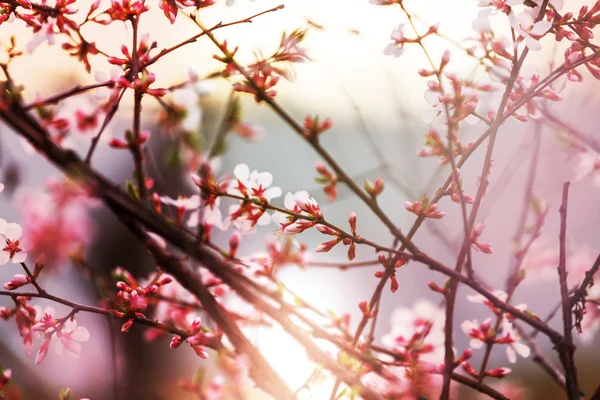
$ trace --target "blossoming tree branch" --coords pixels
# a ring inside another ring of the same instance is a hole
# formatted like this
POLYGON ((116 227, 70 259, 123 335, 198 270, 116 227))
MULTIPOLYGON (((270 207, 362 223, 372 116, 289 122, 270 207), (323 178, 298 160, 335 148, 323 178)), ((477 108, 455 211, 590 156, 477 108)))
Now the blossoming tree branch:
MULTIPOLYGON (((570 149, 580 157, 576 179, 599 172, 598 146, 552 112, 551 103, 561 101, 560 87, 600 78, 600 57, 593 33, 600 20, 600 1, 575 9, 559 0, 472 0, 480 11, 467 41, 447 36, 443 24, 427 25, 411 10, 411 0, 372 0, 372 6, 393 8, 401 18, 389 37, 380 37, 382 54, 403 59, 406 47, 419 50, 428 64, 417 72, 423 78, 427 108, 424 146, 415 156, 437 160, 447 177, 438 190, 418 198, 394 198, 394 203, 411 217, 412 225, 399 226, 378 201, 386 196, 384 179, 374 176, 359 184, 321 141, 335 123, 329 118, 289 113, 278 101, 278 82, 288 78, 295 63, 313 62, 303 43, 309 31, 302 27, 281 33, 279 45, 266 55, 257 52, 254 63, 240 62, 238 47, 216 37, 233 25, 251 24, 250 30, 277 17, 284 4, 241 19, 203 25, 203 10, 215 6, 213 0, 112 0, 110 5, 80 0, 0 0, 0 33, 8 23, 26 26, 27 36, 0 36, 0 114, 3 136, 15 135, 32 154, 52 163, 65 175, 23 195, 14 203, 20 214, 0 213, 0 265, 15 275, 0 291, 0 316, 22 339, 24 351, 33 364, 42 364, 51 348, 73 357, 86 357, 86 343, 95 332, 77 322, 82 313, 96 314, 119 324, 124 335, 136 324, 145 328, 145 338, 213 361, 219 373, 210 378, 201 372, 179 386, 201 399, 245 399, 248 379, 269 399, 458 399, 474 392, 478 398, 525 399, 514 384, 500 384, 511 377, 511 364, 532 361, 553 380, 562 399, 600 398, 600 376, 595 393, 584 393, 579 383, 575 339, 596 329, 600 296, 594 284, 600 264, 600 256, 577 270, 567 250, 569 209, 578 206, 569 201, 569 182, 559 183, 562 194, 560 212, 555 214, 534 192, 542 126, 560 126, 567 133, 570 149), (242 161, 231 171, 219 172, 218 165, 228 133, 259 141, 263 129, 242 119, 240 96, 249 96, 287 124, 289 133, 297 135, 321 158, 313 172, 329 202, 336 203, 338 187, 345 186, 370 212, 348 212, 347 224, 336 224, 308 191, 283 194, 271 173, 255 171, 242 161), (479 265, 473 253, 493 254, 493 243, 488 243, 481 210, 496 176, 493 163, 497 138, 511 119, 530 126, 534 155, 528 169, 529 185, 523 194, 505 288, 488 285, 485 266, 479 265), (345 309, 335 314, 301 298, 279 279, 279 271, 290 263, 306 268, 373 268, 371 297, 354 305, 362 317, 353 321, 345 309), (66 51, 91 75, 96 61, 116 66, 112 77, 96 75, 97 82, 26 102, 23 84, 14 77, 15 63, 25 54, 58 43, 51 51, 66 51), (94 260, 86 256, 95 224, 89 213, 100 205, 109 209, 155 259, 154 272, 144 277, 115 265, 110 283, 94 276, 94 260), (315 369, 301 387, 291 387, 250 338, 247 329, 257 326, 278 326, 304 348, 315 369), (551 271, 560 290, 548 297, 555 300, 556 308, 548 317, 512 300, 526 278, 549 219, 560 225, 559 245, 549 248, 539 268, 551 271), (188 80, 157 88, 154 64, 203 40, 212 43, 219 69, 205 78, 191 72, 188 80), (392 332, 381 339, 375 334, 385 290, 402 297, 402 274, 408 269, 431 269, 436 275, 422 290, 432 290, 437 302, 412 299, 414 308, 396 310, 392 332), (197 195, 169 197, 150 174, 149 140, 160 133, 174 146, 173 156, 184 166, 186 180, 196 188, 197 195), (450 212, 460 217, 460 248, 455 258, 437 258, 423 251, 415 235, 426 224, 436 224, 450 212), (225 79, 232 89, 222 121, 210 143, 199 147, 200 97, 209 96, 206 82, 225 79), (65 264, 75 265, 100 287, 97 304, 83 304, 46 288, 56 269, 65 264), (197 32, 168 48, 140 30, 140 22, 157 6, 172 25, 191 24, 197 32), (94 163, 97 150, 130 155, 134 171, 124 185, 113 182, 94 163), (103 50, 103 43, 87 37, 83 26, 120 24, 129 29, 118 54, 103 50), (240 242, 266 225, 276 234, 266 242, 266 253, 239 254, 240 242), (485 311, 487 318, 458 321, 455 312, 460 287, 471 289, 467 299, 485 311), (479 72, 470 77, 448 72, 457 53, 476 60, 479 72), (534 52, 560 44, 565 51, 549 66, 532 64, 534 52), (377 219, 388 234, 388 242, 378 242, 361 229, 361 220, 377 219), (163 110, 156 121, 158 133, 144 129, 143 107, 154 101, 163 110), (323 242, 313 250, 302 242, 303 233, 314 230, 323 235, 323 242), (438 60, 428 47, 430 37, 444 40, 448 48, 438 60), (128 115, 129 127, 122 131, 108 128, 119 113, 128 115), (323 261, 314 253, 344 254, 346 262, 323 261), (87 109, 74 102, 96 91, 94 106, 87 109), (476 140, 468 142, 462 132, 472 123, 479 129, 476 140), (477 170, 477 182, 464 182, 461 173, 466 168, 477 170), (42 300, 68 310, 61 314, 37 303, 42 300), (506 362, 491 358, 493 348, 505 350, 506 362), (537 339, 547 338, 553 349, 542 350, 537 339), (215 240, 215 230, 225 232, 229 241, 215 240), (353 261, 358 253, 372 255, 367 261, 353 261), (326 396, 314 394, 322 386, 328 387, 326 396), (461 346, 458 334, 469 339, 468 346, 461 346), (478 152, 483 163, 468 162, 478 152), (130 96, 130 107, 121 103, 130 96), (471 194, 464 187, 477 187, 471 194)), ((0 398, 19 399, 11 364, 0 366, 0 398)), ((58 397, 72 399, 72 390, 64 388, 58 397)))

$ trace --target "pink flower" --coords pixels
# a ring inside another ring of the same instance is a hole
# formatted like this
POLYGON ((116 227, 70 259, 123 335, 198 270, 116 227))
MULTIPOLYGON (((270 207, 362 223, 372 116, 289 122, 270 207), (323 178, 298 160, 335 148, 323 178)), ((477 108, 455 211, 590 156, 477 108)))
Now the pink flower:
POLYGON ((266 134, 265 129, 261 126, 257 124, 239 121, 232 126, 231 130, 240 137, 249 140, 257 142, 263 140, 266 134))
MULTIPOLYGON (((405 201, 405 207, 408 211, 413 213, 418 216, 422 213, 426 218, 439 219, 443 218, 445 216, 445 212, 437 211, 437 204, 428 204, 424 211, 422 205, 420 201, 416 201, 412 203, 405 201)), ((428 203, 428 201, 424 202, 428 203)))
POLYGON ((438 364, 443 362, 444 355, 444 351, 443 347, 444 339, 443 329, 444 325, 445 315, 443 310, 428 300, 421 299, 414 303, 413 308, 398 308, 392 313, 391 320, 391 331, 382 337, 382 341, 383 345, 411 359, 431 364, 438 364))
POLYGON ((213 378, 208 386, 205 390, 204 397, 207 400, 219 400, 224 398, 224 388, 225 380, 223 376, 218 375, 213 378))
POLYGON ((17 203, 23 217, 24 238, 30 251, 35 258, 44 253, 46 260, 46 269, 62 264, 91 240, 92 222, 87 212, 98 203, 87 195, 82 189, 72 182, 67 181, 49 182, 45 191, 36 191, 26 190, 18 194, 17 203))
POLYGON ((56 345, 56 353, 60 355, 64 350, 71 358, 79 358, 81 351, 81 345, 80 343, 88 341, 90 336, 89 331, 84 327, 78 325, 75 319, 69 319, 64 323, 63 327, 57 334, 59 340, 56 345))
POLYGON ((404 33, 406 26, 405 24, 400 24, 393 30, 390 37, 392 42, 387 45, 383 52, 384 55, 391 55, 395 57, 399 57, 404 51, 404 43, 410 42, 404 35, 404 33))

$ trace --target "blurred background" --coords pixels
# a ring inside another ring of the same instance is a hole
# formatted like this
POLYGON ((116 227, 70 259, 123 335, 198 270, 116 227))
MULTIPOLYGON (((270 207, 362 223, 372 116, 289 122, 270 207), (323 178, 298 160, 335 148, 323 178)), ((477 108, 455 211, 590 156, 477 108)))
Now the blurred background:
MULTIPOLYGON (((322 138, 324 146, 359 184, 381 177, 387 185, 379 203, 397 225, 407 232, 415 218, 404 209, 404 201, 433 195, 450 171, 433 160, 416 158, 416 150, 422 147, 427 127, 422 116, 428 105, 423 96, 427 80, 416 73, 429 64, 418 46, 408 46, 399 58, 382 55, 393 28, 406 19, 398 7, 378 7, 365 0, 285 0, 285 9, 258 18, 255 22, 216 31, 216 36, 240 47, 238 60, 251 63, 254 51, 272 52, 277 48, 282 32, 301 27, 309 29, 304 47, 313 61, 295 66, 295 79, 278 83, 278 100, 299 122, 306 114, 332 118, 334 125, 322 138)), ((379 243, 392 244, 389 232, 359 200, 341 186, 338 200, 330 205, 315 181, 314 165, 320 157, 265 106, 256 104, 251 96, 242 96, 243 120, 263 126, 266 137, 257 143, 230 136, 218 176, 229 173, 242 162, 259 171, 270 171, 283 193, 306 190, 318 200, 326 218, 343 227, 351 210, 357 212, 359 234, 379 243)), ((96 400, 112 399, 111 329, 118 333, 118 326, 110 326, 103 317, 79 314, 78 319, 93 334, 79 361, 52 354, 38 367, 25 355, 13 322, 0 324, 0 364, 13 370, 15 380, 31 399, 55 398, 59 385, 72 387, 76 395, 96 400)), ((512 258, 512 244, 524 196, 528 167, 532 154, 535 124, 510 121, 501 126, 496 148, 490 188, 479 217, 487 226, 483 238, 495 248, 491 256, 474 252, 476 271, 490 284, 502 289, 512 258)), ((117 351, 118 391, 121 399, 187 399, 176 383, 179 378, 189 379, 202 362, 187 346, 172 352, 166 340, 151 344, 142 341, 143 329, 135 326, 130 333, 113 335, 117 351)), ((354 324, 360 317, 357 301, 369 299, 378 280, 372 276, 378 267, 342 271, 324 268, 304 269, 291 266, 281 271, 280 279, 303 298, 323 310, 352 313, 354 324)), ((57 46, 42 46, 12 63, 13 79, 24 85, 27 102, 56 93, 78 84, 93 84, 96 71, 110 76, 112 67, 101 57, 91 57, 93 74, 87 75, 82 66, 57 46)), ((91 268, 103 275, 121 265, 142 278, 152 270, 152 260, 109 212, 100 207, 94 210, 95 239, 84 256, 91 268)), ((0 196, 0 218, 20 222, 15 202, 23 188, 38 188, 61 174, 38 156, 30 154, 8 127, 0 125, 1 165, 7 190, 0 196)), ((563 181, 572 180, 577 162, 562 140, 564 130, 546 126, 542 127, 540 158, 533 193, 549 203, 550 213, 542 236, 558 247, 558 209, 563 181)), ((568 238, 591 264, 600 249, 599 189, 589 176, 571 185, 568 238)), ((406 0, 407 9, 418 16, 421 28, 439 22, 440 32, 459 41, 473 36, 472 23, 479 13, 474 0, 406 0)), ((549 105, 554 115, 567 121, 592 140, 597 140, 598 83, 586 74, 584 84, 569 84, 560 91, 563 102, 549 105)), ((414 238, 417 246, 446 264, 454 264, 462 236, 459 206, 445 199, 439 204, 447 217, 427 222, 414 238)), ((400 288, 394 295, 385 290, 376 331, 378 338, 390 330, 389 316, 396 307, 411 307, 418 298, 440 299, 426 287, 431 280, 441 285, 445 280, 420 265, 410 264, 397 272, 400 288)), ((167 142, 156 123, 161 107, 151 98, 144 98, 144 128, 151 131, 152 176, 167 194, 194 194, 194 188, 182 168, 165 166, 167 142)), ((203 77, 220 67, 211 56, 217 53, 211 42, 202 39, 157 62, 151 69, 156 75, 158 88, 186 81, 189 68, 203 77)), ((254 339, 288 382, 299 387, 313 371, 302 349, 279 331, 255 331, 254 339)), ((172 26, 154 2, 150 2, 151 10, 143 16, 139 30, 158 42, 159 49, 173 45, 197 33, 197 27, 181 15, 172 26)), ((76 267, 65 265, 42 281, 49 292, 91 305, 96 299, 89 280, 76 267)), ((514 303, 525 303, 540 316, 546 316, 559 302, 557 279, 525 281, 515 294, 514 303)), ((526 386, 529 399, 558 399, 564 396, 530 359, 515 365, 509 379, 526 386)), ((238 1, 202 9, 199 15, 205 26, 240 19, 282 3, 268 0, 238 1)), ((213 80, 212 94, 202 97, 202 133, 209 138, 217 128, 231 89, 225 80, 213 80)), ((130 44, 130 31, 124 24, 114 23, 108 27, 87 25, 82 32, 106 53, 119 56, 121 44, 130 44)), ((124 182, 132 173, 131 155, 100 146, 93 165, 116 182, 124 182)), ((598 383, 597 360, 600 354, 597 338, 580 346, 577 355, 582 386, 589 394, 598 383)), ((459 328, 462 320, 487 318, 487 308, 467 302, 466 295, 475 293, 463 287, 458 294, 456 348, 465 349, 469 341, 459 328)), ((451 71, 465 76, 474 71, 474 62, 442 38, 427 38, 426 45, 435 60, 448 48, 452 49, 451 71)), ((529 57, 544 76, 553 60, 561 61, 564 48, 544 38, 544 50, 529 57)), ((133 99, 126 95, 105 136, 121 137, 130 124, 133 99)), ((461 171, 466 193, 474 194, 484 152, 473 156, 461 171)), ((263 250, 273 225, 243 238, 240 255, 263 250)), ((0 24, 0 41, 14 34, 23 48, 33 35, 22 23, 0 24)), ((346 253, 337 247, 329 253, 312 255, 313 260, 344 262, 346 253)), ((308 231, 297 238, 313 250, 324 237, 308 231)), ((508 366, 503 349, 495 346, 491 366, 508 366)), ((15 265, 0 267, 0 281, 7 282, 18 269, 15 265)), ((485 128, 482 122, 466 129, 463 136, 475 139, 485 128)), ((358 247, 356 260, 369 260, 377 257, 370 249, 358 247)), ((90 138, 77 137, 71 145, 83 153, 90 138)), ((556 361, 549 342, 540 338, 540 346, 556 361)), ((586 1, 570 0, 565 8, 574 11, 586 1)), ((94 102, 93 93, 78 96, 76 100, 94 102)), ((229 234, 216 233, 216 242, 226 243, 229 234)), ((90 3, 80 0, 78 4, 85 14, 90 3)), ((557 318, 552 326, 563 330, 557 318)))

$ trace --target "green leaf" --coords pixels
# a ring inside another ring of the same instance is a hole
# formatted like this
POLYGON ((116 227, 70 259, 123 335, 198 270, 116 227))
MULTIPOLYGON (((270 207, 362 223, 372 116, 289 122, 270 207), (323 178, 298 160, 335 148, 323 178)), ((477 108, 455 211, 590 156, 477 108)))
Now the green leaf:
POLYGON ((127 180, 126 184, 126 188, 129 195, 133 198, 139 201, 140 201, 140 197, 139 190, 135 184, 130 180, 127 180))
POLYGON ((225 137, 222 138, 216 142, 212 150, 211 156, 213 157, 221 155, 225 153, 228 149, 228 145, 225 139, 225 137))

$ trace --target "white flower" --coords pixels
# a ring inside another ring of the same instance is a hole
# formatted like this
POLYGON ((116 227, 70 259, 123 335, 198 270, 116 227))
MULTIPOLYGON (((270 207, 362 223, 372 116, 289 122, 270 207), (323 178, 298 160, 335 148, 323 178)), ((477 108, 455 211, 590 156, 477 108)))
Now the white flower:
MULTIPOLYGON (((203 217, 203 222, 212 226, 214 226, 222 230, 226 230, 229 225, 224 223, 221 211, 219 207, 220 203, 220 199, 218 196, 213 202, 209 204, 205 204, 204 212, 203 217)), ((198 227, 199 220, 199 216, 200 210, 192 213, 191 214, 187 222, 187 226, 194 228, 198 227)))
POLYGON ((0 184, 0 194, 4 189, 5 187, 4 186, 1 182, 0 184))
POLYGON ((480 11, 476 20, 472 23, 473 28, 476 32, 481 33, 491 32, 491 26, 489 18, 492 14, 492 8, 485 8, 480 11))
POLYGON ((47 22, 41 26, 40 30, 36 32, 32 40, 27 44, 26 48, 28 53, 32 53, 39 45, 45 41, 47 41, 49 46, 55 44, 55 38, 54 26, 55 22, 56 22, 54 18, 48 18, 47 22))
POLYGON ((20 248, 20 240, 22 233, 22 229, 17 223, 8 223, 4 220, 0 218, 0 248, 2 249, 0 252, 0 265, 4 265, 10 260, 16 264, 26 261, 27 253, 20 248), (2 247, 2 240, 6 243, 5 247, 2 247))
MULTIPOLYGON (((282 192, 279 187, 270 187, 273 181, 273 177, 271 173, 267 172, 259 172, 256 170, 250 171, 249 167, 245 164, 238 164, 234 169, 234 175, 248 190, 250 188, 249 195, 254 196, 258 196, 260 194, 269 201, 273 199, 281 196, 282 192)), ((234 183, 231 190, 233 194, 242 194, 234 183)))
MULTIPOLYGON (((471 338, 469 345, 472 349, 479 349, 483 347, 484 343, 480 338, 480 325, 477 320, 466 320, 460 325, 464 333, 471 338)), ((489 319, 484 322, 484 324, 492 320, 489 319)))
POLYGON ((526 46, 532 51, 538 51, 541 49, 541 45, 534 36, 544 36, 552 26, 551 22, 545 20, 541 20, 537 22, 534 22, 534 17, 528 13, 524 12, 516 16, 512 11, 509 15, 509 20, 511 25, 517 33, 526 39, 526 46))
POLYGON ((200 128, 202 117, 202 109, 199 102, 200 99, 198 94, 194 88, 188 85, 184 86, 186 87, 173 91, 172 95, 174 102, 179 105, 184 107, 186 111, 185 116, 181 123, 181 127, 188 132, 197 132, 200 128))
POLYGON ((531 352, 528 346, 520 342, 521 338, 514 329, 513 325, 505 317, 502 322, 502 333, 498 336, 501 338, 506 338, 510 340, 507 344, 506 352, 507 356, 509 362, 515 363, 517 359, 516 355, 519 354, 521 357, 526 358, 530 355, 531 352))
MULTIPOLYGON (((321 215, 320 206, 314 198, 310 197, 307 191, 299 191, 293 194, 291 192, 287 193, 284 199, 284 207, 292 212, 300 214, 306 213, 312 216, 317 216, 321 215)), ((284 233, 289 234, 294 234, 299 233, 310 227, 314 226, 314 222, 310 222, 303 219, 299 219, 290 225, 290 217, 287 213, 275 212, 272 216, 273 221, 281 227, 285 227, 284 233)))

